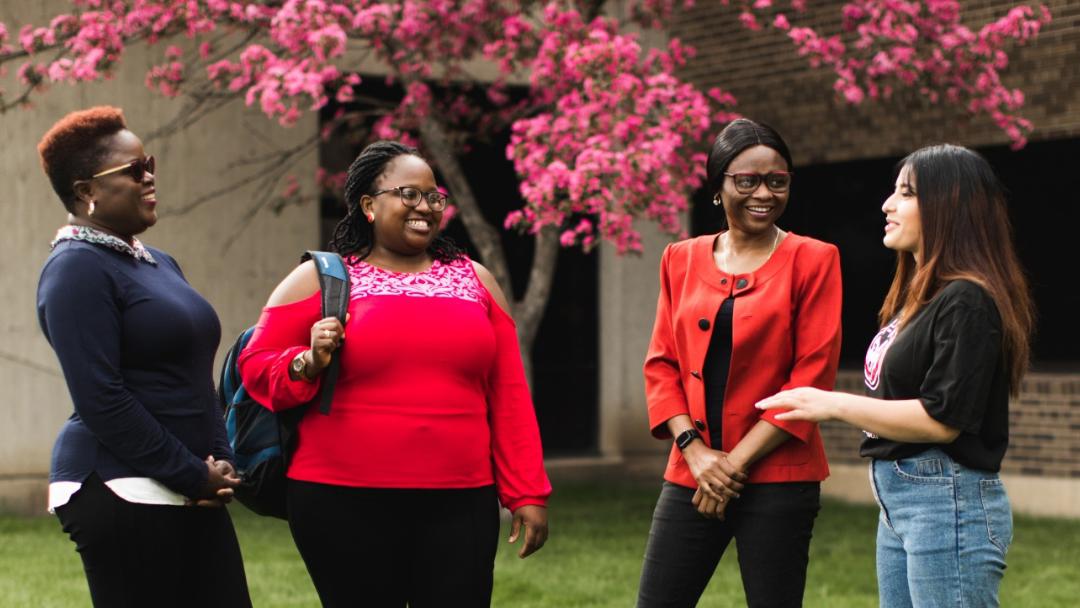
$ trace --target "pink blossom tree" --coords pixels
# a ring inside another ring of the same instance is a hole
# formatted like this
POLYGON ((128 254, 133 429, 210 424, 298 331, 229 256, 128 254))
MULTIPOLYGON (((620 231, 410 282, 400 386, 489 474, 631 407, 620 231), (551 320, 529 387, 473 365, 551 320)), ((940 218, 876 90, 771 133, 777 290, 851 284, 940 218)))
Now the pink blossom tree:
MULTIPOLYGON (((487 221, 460 162, 461 150, 479 135, 511 131, 507 154, 517 173, 524 206, 505 217, 504 226, 534 236, 535 251, 525 295, 511 304, 525 354, 529 352, 549 295, 558 248, 580 246, 587 250, 606 240, 620 253, 640 251, 639 219, 654 222, 664 231, 678 236, 690 194, 703 183, 703 141, 734 116, 735 98, 719 89, 703 92, 678 77, 678 69, 693 57, 694 50, 671 38, 664 48, 646 48, 635 31, 664 28, 673 12, 692 0, 623 0, 625 21, 602 15, 603 0, 319 0, 72 0, 71 12, 55 16, 48 24, 0 25, 0 71, 14 66, 22 89, 12 94, 0 90, 0 113, 24 104, 54 84, 91 82, 108 77, 132 44, 161 45, 161 62, 146 73, 145 84, 162 95, 183 100, 175 120, 160 131, 182 129, 236 97, 288 128, 305 112, 318 111, 334 100, 344 108, 316 135, 299 147, 266 158, 267 166, 253 177, 277 185, 293 160, 324 138, 368 120, 370 137, 401 139, 421 144, 445 180, 470 239, 507 294, 511 294, 509 271, 497 228, 487 221), (405 93, 396 103, 373 98, 360 75, 348 69, 362 61, 378 63, 379 78, 400 85, 405 93), (469 69, 477 60, 496 67, 494 78, 474 78, 469 69), (525 94, 511 94, 511 83, 525 83, 525 94), (472 100, 484 97, 490 109, 480 112, 472 100)), ((995 122, 1020 147, 1033 126, 1019 114, 1024 94, 1004 86, 999 73, 1008 65, 1007 48, 1033 39, 1050 18, 1047 8, 1019 5, 976 31, 963 24, 957 0, 852 0, 843 6, 843 34, 827 36, 800 23, 806 0, 719 0, 738 9, 741 25, 754 30, 770 27, 785 32, 810 65, 835 72, 837 97, 852 104, 885 97, 900 89, 914 90, 931 101, 957 105, 995 122)), ((190 204, 188 209, 236 186, 230 185, 190 204)), ((339 177, 320 174, 322 183, 341 186, 339 177)), ((285 194, 298 190, 295 177, 286 179, 285 194)))

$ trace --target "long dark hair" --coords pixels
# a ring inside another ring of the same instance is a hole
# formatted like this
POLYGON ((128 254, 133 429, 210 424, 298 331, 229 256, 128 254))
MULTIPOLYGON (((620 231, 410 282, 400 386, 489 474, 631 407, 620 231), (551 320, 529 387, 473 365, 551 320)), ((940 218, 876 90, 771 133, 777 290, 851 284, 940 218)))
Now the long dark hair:
MULTIPOLYGON (((722 189, 727 169, 734 158, 747 149, 759 145, 763 145, 777 151, 788 165, 788 172, 793 170, 793 162, 787 144, 779 133, 769 125, 744 118, 740 118, 733 121, 724 127, 715 139, 709 154, 706 167, 707 175, 707 184, 715 200, 722 189)), ((722 220, 722 224, 726 227, 726 215, 722 220)))
POLYGON ((915 151, 899 163, 898 172, 907 166, 913 175, 921 226, 922 265, 918 265, 912 253, 898 252, 896 274, 879 313, 879 323, 884 325, 899 314, 902 327, 951 280, 966 279, 982 286, 993 298, 1001 319, 1003 331, 1003 348, 1010 371, 1010 388, 1015 395, 1028 365, 1035 313, 1026 277, 1015 250, 1004 189, 987 161, 975 151, 956 145, 935 145, 915 151))
MULTIPOLYGON (((360 197, 375 192, 375 183, 394 159, 400 156, 409 155, 424 159, 415 148, 393 141, 377 141, 365 147, 349 167, 344 192, 347 215, 335 226, 329 248, 341 254, 364 259, 370 254, 374 244, 374 232, 372 224, 367 221, 360 207, 360 197)), ((465 252, 448 237, 439 233, 426 250, 435 259, 447 263, 464 256, 465 252)))

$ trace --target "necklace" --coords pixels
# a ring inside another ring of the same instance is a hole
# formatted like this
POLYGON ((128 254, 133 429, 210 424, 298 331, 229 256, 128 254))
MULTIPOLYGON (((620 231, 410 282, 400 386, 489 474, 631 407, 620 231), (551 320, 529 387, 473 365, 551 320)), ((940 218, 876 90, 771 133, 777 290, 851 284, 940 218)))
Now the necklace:
MULTIPOLYGON (((727 233, 720 236, 721 246, 719 251, 714 252, 714 258, 724 272, 728 272, 727 255, 727 251, 728 247, 724 245, 724 237, 727 233)), ((774 239, 769 251, 766 256, 766 260, 770 258, 777 248, 781 231, 774 223, 774 239)))

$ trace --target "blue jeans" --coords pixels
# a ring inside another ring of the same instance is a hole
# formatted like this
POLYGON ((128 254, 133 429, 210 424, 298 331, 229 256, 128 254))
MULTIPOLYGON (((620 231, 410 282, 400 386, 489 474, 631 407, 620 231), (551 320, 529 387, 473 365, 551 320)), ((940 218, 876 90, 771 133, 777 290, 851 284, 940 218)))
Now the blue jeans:
POLYGON ((940 449, 933 448, 912 457, 896 460, 872 460, 870 470, 871 484, 881 510, 877 538, 877 573, 881 608, 978 607, 999 607, 998 590, 1006 567, 1005 556, 1012 539, 1012 515, 1007 494, 997 474, 964 467, 940 449))

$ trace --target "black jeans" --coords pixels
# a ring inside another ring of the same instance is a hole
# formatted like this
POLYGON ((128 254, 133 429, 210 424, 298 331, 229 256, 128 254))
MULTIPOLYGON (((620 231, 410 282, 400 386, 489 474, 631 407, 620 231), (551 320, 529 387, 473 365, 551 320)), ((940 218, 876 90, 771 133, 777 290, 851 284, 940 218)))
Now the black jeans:
POLYGON ((485 607, 490 605, 499 528, 498 502, 494 486, 471 489, 393 489, 355 488, 288 480, 289 525, 324 608, 385 607, 485 607))
POLYGON ((820 484, 816 482, 748 484, 738 499, 727 508, 725 521, 706 519, 698 513, 691 502, 695 490, 665 482, 655 509, 640 583, 637 607, 641 608, 688 607, 696 605, 729 543, 734 537, 737 545, 739 565, 748 607, 776 608, 801 606, 804 591, 809 548, 814 520, 820 508, 820 484))
POLYGON ((174 606, 251 607, 241 554, 233 526, 227 509, 152 505, 127 502, 115 495, 95 473, 87 478, 68 503, 57 508, 56 513, 65 531, 75 544, 83 563, 94 606, 112 608, 170 607, 174 606))

